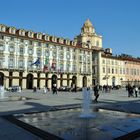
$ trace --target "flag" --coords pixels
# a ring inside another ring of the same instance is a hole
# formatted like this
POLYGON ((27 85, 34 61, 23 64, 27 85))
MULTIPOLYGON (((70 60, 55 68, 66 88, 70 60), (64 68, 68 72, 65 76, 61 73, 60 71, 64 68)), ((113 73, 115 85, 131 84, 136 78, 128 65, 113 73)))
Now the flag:
POLYGON ((48 70, 49 65, 48 67, 49 64, 49 59, 47 57, 45 60, 45 64, 43 70, 45 72, 49 71, 48 70))
POLYGON ((45 60, 45 65, 48 65, 49 63, 49 59, 47 57, 45 60))
POLYGON ((38 58, 35 62, 31 64, 31 66, 34 65, 38 66, 39 64, 40 66, 40 58, 38 58))
POLYGON ((43 72, 47 72, 48 70, 48 66, 45 66, 44 64, 43 72))

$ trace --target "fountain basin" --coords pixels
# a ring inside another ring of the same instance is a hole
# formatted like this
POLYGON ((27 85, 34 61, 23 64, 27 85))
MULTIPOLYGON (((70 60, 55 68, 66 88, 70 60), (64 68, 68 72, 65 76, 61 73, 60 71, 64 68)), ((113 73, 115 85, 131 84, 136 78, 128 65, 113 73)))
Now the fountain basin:
POLYGON ((94 119, 90 118, 80 118, 79 115, 81 112, 81 108, 77 108, 73 109, 69 109, 53 111, 29 114, 17 114, 15 115, 16 119, 17 119, 25 123, 33 126, 42 130, 46 132, 57 136, 63 139, 68 140, 103 140, 111 140, 115 138, 117 138, 132 132, 140 129, 140 116, 139 114, 135 114, 127 113, 116 111, 101 109, 96 110, 96 113, 93 109, 92 111, 96 116, 94 119))

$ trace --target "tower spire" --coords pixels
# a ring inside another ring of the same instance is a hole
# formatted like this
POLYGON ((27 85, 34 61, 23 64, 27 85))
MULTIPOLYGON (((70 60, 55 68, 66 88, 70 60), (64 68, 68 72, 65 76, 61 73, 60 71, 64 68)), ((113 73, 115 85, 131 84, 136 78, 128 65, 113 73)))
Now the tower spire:
POLYGON ((84 34, 94 34, 95 32, 95 30, 90 20, 88 19, 87 19, 84 24, 82 28, 81 29, 81 33, 84 34))

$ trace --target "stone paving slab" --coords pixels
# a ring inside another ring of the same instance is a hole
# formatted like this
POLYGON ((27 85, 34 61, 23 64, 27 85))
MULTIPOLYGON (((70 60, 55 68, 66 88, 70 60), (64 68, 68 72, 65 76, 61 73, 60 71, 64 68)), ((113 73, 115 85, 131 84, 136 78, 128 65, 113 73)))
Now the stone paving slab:
MULTIPOLYGON (((64 92, 60 92, 59 91, 57 95, 54 95, 50 92, 46 94, 43 94, 43 89, 36 93, 32 93, 34 92, 30 90, 24 90, 20 93, 11 93, 7 92, 4 94, 8 97, 9 96, 20 96, 30 98, 32 98, 28 100, 14 101, 6 101, 0 100, 0 116, 5 115, 11 114, 22 113, 42 111, 47 111, 52 106, 70 104, 75 104, 79 103, 79 105, 82 101, 82 94, 81 92, 73 93, 64 92)), ((110 93, 104 93, 100 92, 99 103, 95 104, 96 103, 91 104, 95 107, 103 107, 108 109, 112 109, 119 110, 125 112, 130 112, 139 113, 140 115, 140 95, 138 95, 138 98, 133 97, 129 98, 126 91, 122 89, 123 90, 117 90, 113 91, 110 93)), ((37 137, 27 132, 21 128, 14 126, 10 123, 0 118, 1 125, 0 126, 0 139, 5 140, 13 139, 14 136, 14 140, 19 140, 19 136, 21 136, 20 139, 30 140, 34 139, 38 139, 37 137)), ((94 97, 92 94, 92 98, 94 99, 94 97)))

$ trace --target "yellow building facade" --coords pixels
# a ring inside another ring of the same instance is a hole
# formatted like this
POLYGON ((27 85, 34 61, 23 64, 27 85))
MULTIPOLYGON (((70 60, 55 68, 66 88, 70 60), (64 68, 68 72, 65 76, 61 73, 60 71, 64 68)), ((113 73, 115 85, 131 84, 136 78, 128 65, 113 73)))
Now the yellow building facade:
POLYGON ((31 89, 34 87, 42 88, 46 86, 51 89, 54 83, 56 83, 58 88, 61 86, 69 86, 76 85, 77 87, 90 86, 92 83, 92 50, 88 48, 81 47, 76 40, 72 41, 68 39, 60 38, 62 37, 51 36, 47 34, 39 33, 35 33, 32 31, 27 31, 23 29, 17 29, 14 27, 8 27, 1 24, 0 27, 0 81, 0 85, 4 85, 6 88, 17 85, 22 87, 24 89, 31 89))
POLYGON ((31 30, 27 31, 23 29, 17 29, 14 27, 10 27, 0 24, 0 85, 4 85, 6 88, 17 85, 22 87, 24 89, 31 89, 34 87, 42 88, 45 86, 51 89, 56 82, 58 88, 62 86, 68 86, 70 87, 74 85, 78 87, 89 86, 99 83, 101 85, 124 85, 129 82, 132 81, 138 84, 140 80, 140 60, 135 58, 115 56, 112 55, 112 49, 103 49, 102 44, 102 36, 98 35, 97 34, 94 27, 88 18, 83 25, 80 34, 73 39, 75 40, 71 40, 42 33, 36 33, 31 30))

